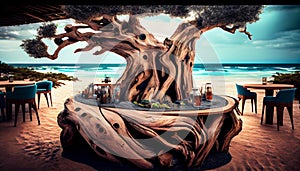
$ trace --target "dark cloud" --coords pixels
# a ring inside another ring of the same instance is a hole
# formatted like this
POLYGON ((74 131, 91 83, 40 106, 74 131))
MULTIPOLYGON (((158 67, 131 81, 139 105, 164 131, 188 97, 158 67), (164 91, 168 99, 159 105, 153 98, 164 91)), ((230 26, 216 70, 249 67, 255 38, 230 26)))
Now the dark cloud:
POLYGON ((34 36, 32 32, 30 30, 36 31, 40 24, 36 23, 34 24, 21 25, 15 26, 10 26, 0 27, 0 39, 3 40, 8 40, 12 39, 21 40, 31 38, 35 37, 34 36))
POLYGON ((273 39, 263 40, 259 40, 252 42, 254 46, 263 47, 267 49, 280 49, 285 50, 291 52, 298 52, 299 54, 300 40, 300 30, 296 30, 298 31, 294 31, 284 32, 278 33, 277 37, 273 39))
POLYGON ((274 27, 276 27, 272 29, 276 30, 281 31, 287 31, 296 30, 300 29, 300 5, 280 5, 276 6, 271 6, 267 8, 272 10, 268 12, 276 12, 277 14, 273 16, 277 18, 274 18, 274 27))
MULTIPOLYGON (((254 24, 255 26, 253 27, 250 25, 248 30, 253 32, 253 38, 255 39, 266 40, 273 40, 281 38, 284 35, 288 34, 292 34, 296 37, 298 38, 300 27, 300 5, 274 5, 270 6, 267 6, 264 11, 265 12, 261 15, 261 19, 258 22, 254 24)), ((290 40, 292 41, 296 41, 300 42, 299 40, 290 40)))

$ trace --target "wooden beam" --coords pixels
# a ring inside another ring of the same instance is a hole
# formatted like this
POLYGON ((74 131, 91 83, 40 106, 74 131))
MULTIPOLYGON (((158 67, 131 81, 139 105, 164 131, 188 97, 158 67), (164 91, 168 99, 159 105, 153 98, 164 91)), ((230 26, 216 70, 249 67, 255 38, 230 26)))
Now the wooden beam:
POLYGON ((38 20, 42 22, 47 22, 45 20, 41 18, 28 13, 23 13, 26 15, 38 20))

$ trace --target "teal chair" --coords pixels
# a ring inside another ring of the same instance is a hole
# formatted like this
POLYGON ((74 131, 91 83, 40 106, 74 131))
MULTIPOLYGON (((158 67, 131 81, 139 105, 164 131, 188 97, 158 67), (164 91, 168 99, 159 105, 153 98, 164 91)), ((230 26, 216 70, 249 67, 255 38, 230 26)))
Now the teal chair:
POLYGON ((242 85, 236 84, 237 91, 239 102, 242 98, 242 114, 243 116, 244 106, 245 106, 245 102, 247 99, 251 99, 252 113, 253 111, 253 100, 255 104, 255 113, 257 113, 257 94, 254 92, 249 91, 248 89, 243 87, 242 85))
POLYGON ((35 110, 37 119, 38 121, 38 125, 40 125, 40 121, 36 104, 35 99, 35 98, 37 87, 34 83, 33 85, 19 86, 15 86, 12 92, 6 92, 6 98, 9 108, 9 112, 11 113, 12 104, 15 104, 15 120, 14 125, 16 128, 18 114, 20 106, 21 105, 22 106, 23 118, 23 122, 25 122, 25 104, 28 104, 29 106, 30 119, 32 122, 32 113, 31 109, 33 108, 35 110))
POLYGON ((5 115, 4 111, 6 104, 5 97, 5 93, 4 92, 0 92, 0 106, 3 122, 5 119, 5 115))
POLYGON ((277 93, 275 97, 273 96, 265 96, 263 100, 263 107, 262 111, 261 124, 263 123, 264 109, 265 106, 272 107, 276 107, 277 117, 277 129, 279 132, 279 126, 282 125, 283 125, 283 115, 284 107, 286 107, 289 113, 290 118, 291 122, 292 128, 294 131, 293 116, 293 101, 295 96, 295 92, 297 88, 293 88, 289 89, 282 89, 277 93))
POLYGON ((39 81, 41 82, 36 82, 37 88, 37 92, 36 92, 38 96, 38 108, 39 110, 40 102, 40 98, 41 94, 44 94, 45 97, 47 102, 48 108, 49 106, 48 94, 49 94, 51 105, 52 106, 53 106, 52 101, 52 97, 51 92, 53 84, 53 82, 51 81, 39 81))

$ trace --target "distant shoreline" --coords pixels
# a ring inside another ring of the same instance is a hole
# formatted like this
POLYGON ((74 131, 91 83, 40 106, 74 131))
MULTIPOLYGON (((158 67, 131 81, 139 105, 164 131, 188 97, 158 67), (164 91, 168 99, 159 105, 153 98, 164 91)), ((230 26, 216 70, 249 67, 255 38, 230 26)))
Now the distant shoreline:
MULTIPOLYGON (((126 63, 103 63, 99 64, 95 63, 80 63, 82 64, 74 63, 8 63, 6 64, 12 65, 16 67, 20 67, 25 66, 23 67, 34 66, 32 67, 39 66, 84 66, 86 67, 90 65, 91 66, 95 66, 104 65, 112 67, 115 67, 126 66, 126 63)), ((203 64, 199 63, 195 63, 194 66, 198 68, 198 67, 217 66, 221 66, 219 65, 226 66, 244 66, 263 67, 277 66, 288 67, 292 67, 292 66, 296 67, 300 69, 300 63, 209 63, 203 64)))

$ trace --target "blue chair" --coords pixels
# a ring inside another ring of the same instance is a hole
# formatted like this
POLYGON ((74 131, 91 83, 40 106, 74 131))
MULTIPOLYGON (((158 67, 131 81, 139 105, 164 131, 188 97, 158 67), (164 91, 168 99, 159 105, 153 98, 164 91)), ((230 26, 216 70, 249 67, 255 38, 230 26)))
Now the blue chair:
POLYGON ((274 96, 265 96, 263 100, 263 108, 262 110, 261 125, 263 121, 264 112, 264 108, 265 106, 272 107, 276 107, 277 117, 277 129, 279 132, 279 126, 282 125, 283 125, 283 115, 284 107, 286 107, 289 113, 290 118, 292 126, 293 131, 294 130, 293 117, 293 101, 295 96, 295 92, 297 88, 293 88, 289 89, 281 89, 274 98, 274 96))
POLYGON ((6 98, 9 108, 9 112, 11 113, 12 104, 15 104, 15 120, 14 125, 16 128, 18 114, 20 106, 21 104, 22 106, 23 118, 23 122, 25 122, 25 104, 27 104, 28 102, 29 107, 30 119, 32 122, 32 114, 31 110, 32 108, 35 110, 37 119, 38 121, 38 125, 40 125, 40 122, 38 112, 36 105, 35 98, 37 87, 34 83, 33 85, 19 86, 15 86, 13 91, 11 92, 6 92, 6 98))
POLYGON ((248 89, 243 87, 242 85, 236 84, 236 85, 238 96, 239 102, 242 98, 242 116, 243 114, 245 103, 245 102, 247 99, 251 99, 252 113, 253 111, 253 100, 255 104, 255 113, 257 113, 257 94, 254 92, 249 91, 248 89))
POLYGON ((5 116, 4 109, 6 105, 5 97, 5 93, 4 92, 0 92, 0 105, 3 122, 5 120, 5 116))
POLYGON ((36 92, 38 96, 38 108, 39 110, 40 102, 40 95, 43 94, 44 94, 45 97, 47 102, 48 108, 49 106, 48 95, 46 94, 49 94, 51 105, 52 106, 53 106, 52 102, 51 89, 52 91, 53 82, 51 81, 39 81, 41 82, 36 82, 37 88, 37 92, 36 92))

